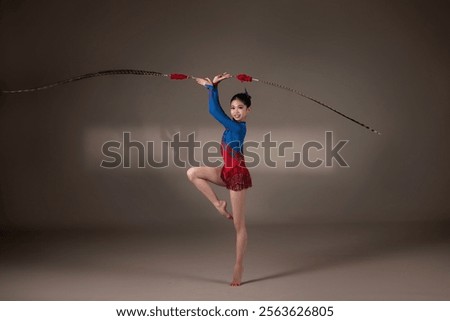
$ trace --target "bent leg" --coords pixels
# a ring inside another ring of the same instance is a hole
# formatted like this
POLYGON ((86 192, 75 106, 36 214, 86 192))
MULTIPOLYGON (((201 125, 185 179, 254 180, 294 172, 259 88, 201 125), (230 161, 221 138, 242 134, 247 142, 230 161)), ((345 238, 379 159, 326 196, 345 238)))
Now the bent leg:
POLYGON ((206 197, 216 208, 220 213, 229 219, 233 218, 231 214, 226 209, 226 201, 218 199, 216 194, 213 190, 209 183, 210 182, 220 186, 226 186, 220 176, 221 168, 219 167, 207 167, 203 166, 201 167, 193 167, 187 170, 187 175, 190 181, 196 186, 198 190, 202 192, 206 197))
POLYGON ((230 190, 230 196, 232 207, 233 217, 233 221, 236 232, 236 262, 234 268, 233 276, 233 280, 230 285, 234 286, 238 286, 241 284, 241 280, 243 271, 243 261, 246 248, 247 244, 247 233, 245 221, 245 211, 246 189, 240 191, 236 191, 230 190))

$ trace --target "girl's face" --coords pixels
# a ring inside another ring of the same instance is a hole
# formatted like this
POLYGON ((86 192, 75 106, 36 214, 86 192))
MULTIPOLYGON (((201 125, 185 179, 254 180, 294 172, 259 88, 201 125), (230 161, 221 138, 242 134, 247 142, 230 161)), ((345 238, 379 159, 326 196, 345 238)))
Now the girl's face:
POLYGON ((246 121, 247 114, 251 112, 251 107, 247 107, 243 102, 238 99, 236 99, 231 102, 230 110, 232 118, 238 122, 242 122, 246 121))

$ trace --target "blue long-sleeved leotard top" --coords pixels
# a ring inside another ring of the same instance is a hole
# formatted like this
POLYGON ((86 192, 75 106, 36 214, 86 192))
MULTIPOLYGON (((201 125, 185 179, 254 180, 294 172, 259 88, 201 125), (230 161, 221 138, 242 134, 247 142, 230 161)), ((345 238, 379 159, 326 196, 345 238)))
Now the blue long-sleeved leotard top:
POLYGON ((211 115, 225 127, 225 130, 222 137, 222 142, 229 146, 235 151, 243 154, 243 146, 244 140, 246 133, 246 122, 239 122, 227 116, 220 105, 217 86, 207 84, 206 87, 209 93, 209 111, 211 115))

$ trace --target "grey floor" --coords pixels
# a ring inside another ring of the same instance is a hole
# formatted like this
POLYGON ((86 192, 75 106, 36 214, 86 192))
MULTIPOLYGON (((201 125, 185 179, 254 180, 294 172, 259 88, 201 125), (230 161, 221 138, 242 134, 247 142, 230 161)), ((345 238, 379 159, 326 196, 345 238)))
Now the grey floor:
POLYGON ((0 300, 450 300, 450 235, 448 222, 430 222, 327 224, 309 223, 298 225, 248 226, 249 236, 243 286, 235 288, 229 286, 234 256, 234 232, 232 226, 225 221, 210 228, 170 227, 155 229, 151 227, 135 230, 40 231, 2 232, 0 247, 0 300))

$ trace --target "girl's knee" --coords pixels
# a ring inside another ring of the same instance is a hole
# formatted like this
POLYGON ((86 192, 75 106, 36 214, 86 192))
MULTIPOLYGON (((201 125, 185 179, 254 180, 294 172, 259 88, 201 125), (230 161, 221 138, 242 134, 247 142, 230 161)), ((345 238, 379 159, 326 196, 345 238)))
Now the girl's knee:
POLYGON ((246 235, 246 227, 245 222, 243 222, 239 220, 234 220, 234 226, 237 233, 245 233, 246 235))
POLYGON ((244 240, 248 238, 247 231, 245 228, 243 229, 236 229, 236 235, 238 239, 240 239, 244 240))
POLYGON ((196 167, 192 167, 187 170, 187 175, 188 179, 192 181, 196 176, 197 167, 196 169, 196 167))

